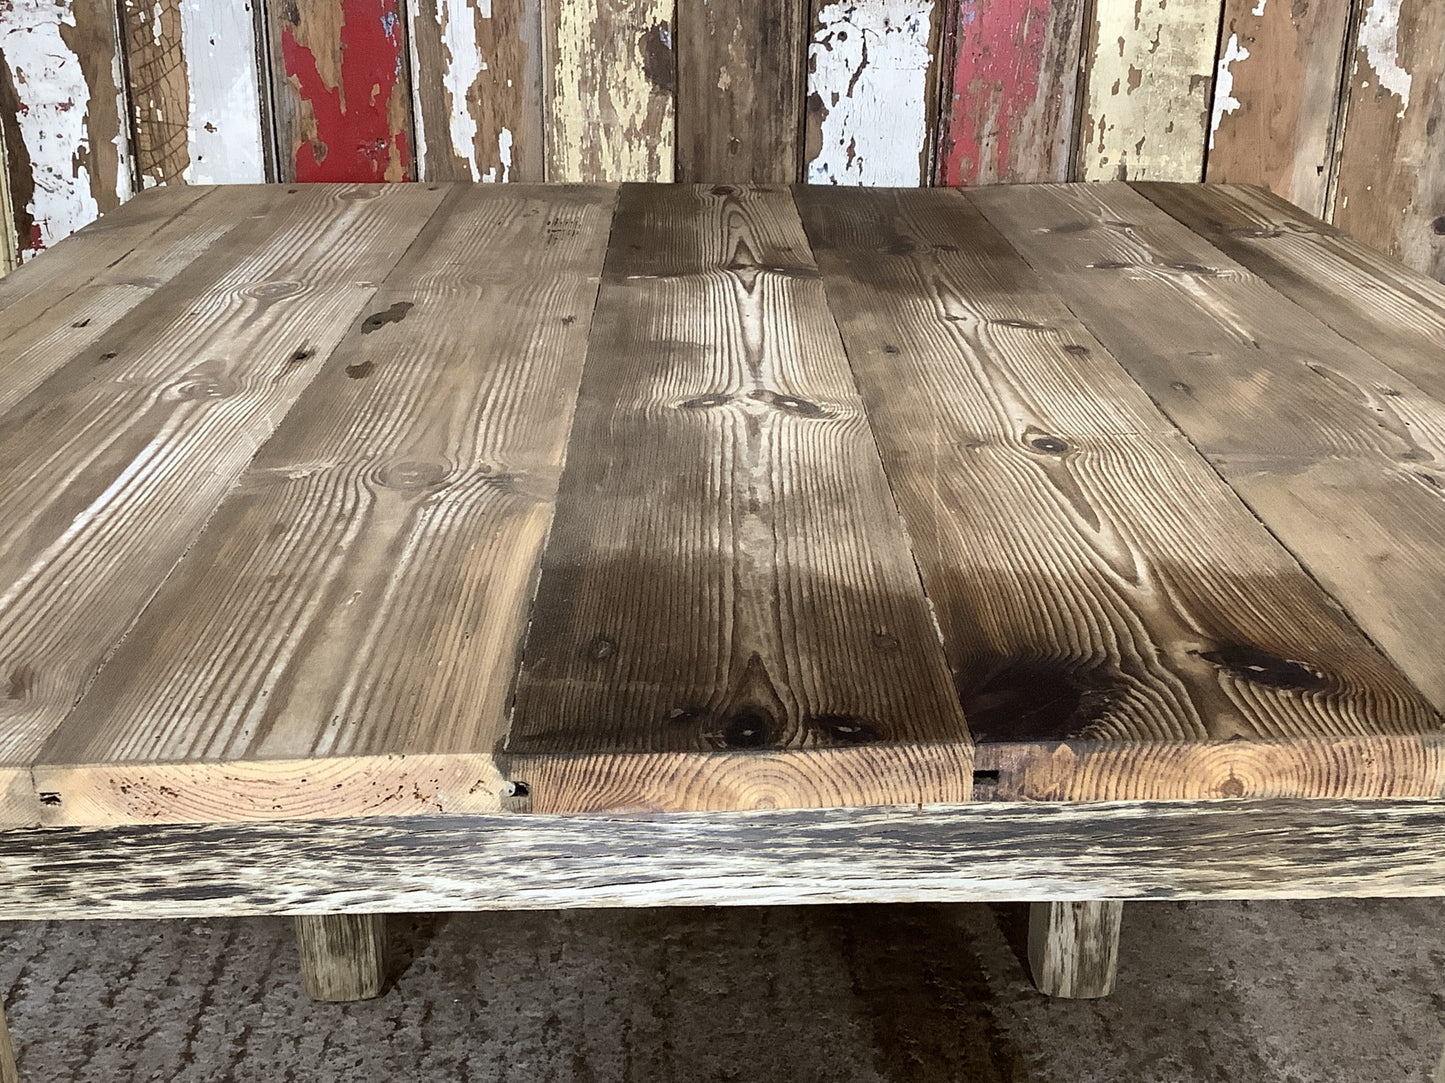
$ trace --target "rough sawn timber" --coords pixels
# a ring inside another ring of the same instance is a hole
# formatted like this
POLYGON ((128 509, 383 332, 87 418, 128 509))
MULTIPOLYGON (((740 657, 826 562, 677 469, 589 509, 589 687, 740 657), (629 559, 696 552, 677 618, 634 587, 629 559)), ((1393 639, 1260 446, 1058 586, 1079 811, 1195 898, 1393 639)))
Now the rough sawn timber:
POLYGON ((1080 800, 1437 795, 1445 784, 1438 756, 1441 719, 1251 514, 1112 357, 980 213, 953 190, 877 192, 799 187, 795 192, 942 633, 981 769, 999 772, 993 794, 1002 799, 1080 800))
POLYGON ((1118 901, 1077 901, 1037 902, 1031 904, 1028 953, 1031 972, 1038 990, 1050 996, 1065 998, 1100 998, 1112 994, 1117 974, 1118 952, 1123 903, 1118 901))
POLYGON ((614 226, 554 528, 546 550, 508 745, 511 778, 526 786, 536 811, 788 807, 968 800, 972 782, 972 748, 894 502, 800 223, 786 188, 624 186, 614 226))

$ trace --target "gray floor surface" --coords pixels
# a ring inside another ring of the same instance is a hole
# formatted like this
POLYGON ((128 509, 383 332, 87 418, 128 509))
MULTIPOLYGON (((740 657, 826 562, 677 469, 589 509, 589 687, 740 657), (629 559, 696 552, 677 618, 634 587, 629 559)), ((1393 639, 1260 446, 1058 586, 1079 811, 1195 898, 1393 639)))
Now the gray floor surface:
POLYGON ((961 905, 755 908, 406 916, 392 920, 393 979, 382 999, 350 1005, 314 1004, 300 990, 290 924, 282 919, 0 924, 0 981, 24 1081, 314 1081, 758 1081, 798 1083, 1208 1081, 1445 1083, 1445 899, 1287 903, 1138 903, 1126 908, 1118 993, 1103 1002, 1050 1001, 1032 991, 1023 961, 1026 907, 961 905))

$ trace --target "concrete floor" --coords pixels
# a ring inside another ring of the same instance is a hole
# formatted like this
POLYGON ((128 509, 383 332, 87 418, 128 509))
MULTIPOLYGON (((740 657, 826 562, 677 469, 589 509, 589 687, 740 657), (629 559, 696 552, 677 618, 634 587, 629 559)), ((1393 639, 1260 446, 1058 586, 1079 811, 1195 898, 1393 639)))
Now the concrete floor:
POLYGON ((1132 904, 1125 913, 1119 992, 1104 1002, 1052 1002, 1033 993, 1021 961, 1026 909, 977 905, 618 911, 404 917, 392 921, 395 981, 382 999, 351 1005, 316 1005, 301 995, 289 922, 277 919, 0 925, 0 982, 25 1081, 313 1081, 741 1081, 847 1083, 1042 1081, 1061 1083, 1235 1081, 1239 1083, 1445 1083, 1445 900, 1291 903, 1132 904))

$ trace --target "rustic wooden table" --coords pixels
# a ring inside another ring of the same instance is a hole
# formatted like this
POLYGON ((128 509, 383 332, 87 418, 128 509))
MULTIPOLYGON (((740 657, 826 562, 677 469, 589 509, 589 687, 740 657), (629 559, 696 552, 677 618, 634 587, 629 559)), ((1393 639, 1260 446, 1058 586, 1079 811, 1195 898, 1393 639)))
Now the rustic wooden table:
POLYGON ((1445 596, 1445 290, 1255 189, 1154 184, 914 190, 393 185, 151 190, 0 283, 0 917, 299 913, 309 981, 318 995, 359 996, 378 988, 381 921, 357 916, 401 909, 829 900, 1037 898, 1035 962, 1041 986, 1067 996, 1105 992, 1123 897, 1445 894, 1445 677, 1437 630, 1445 596))

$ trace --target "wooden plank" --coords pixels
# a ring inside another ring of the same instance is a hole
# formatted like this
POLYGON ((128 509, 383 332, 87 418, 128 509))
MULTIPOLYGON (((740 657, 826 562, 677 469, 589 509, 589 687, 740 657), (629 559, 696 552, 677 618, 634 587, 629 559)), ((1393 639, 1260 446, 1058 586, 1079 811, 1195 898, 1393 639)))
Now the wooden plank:
POLYGON ((674 163, 676 65, 673 44, 673 0, 599 0, 594 4, 578 4, 565 0, 545 0, 543 11, 545 41, 544 94, 547 181, 584 182, 673 181, 674 163))
POLYGON ((1445 287, 1260 188, 1142 184, 1135 187, 1167 212, 1259 276, 1306 311, 1405 376, 1436 399, 1445 400, 1445 370, 1439 362, 1445 354, 1445 287))
POLYGON ((1396 371, 1339 336, 1126 186, 1055 188, 1039 186, 1006 199, 999 190, 968 193, 1207 457, 1257 514, 1437 708, 1445 706, 1445 673, 1433 643, 1445 550, 1445 480, 1434 464, 1445 461, 1445 405, 1396 371))
POLYGON ((612 190, 456 187, 370 305, 254 461, 34 767, 47 821, 93 823, 497 809, 504 786, 493 755, 505 732, 516 663, 585 353, 589 319, 606 242, 612 190))
MULTIPOLYGON (((1400 796, 1438 793, 1445 782, 1430 747, 1445 723, 1339 611, 1159 412, 1141 389, 986 220, 954 191, 863 192, 800 187, 796 195, 939 625, 976 747, 976 768, 996 772, 993 791, 1000 799, 1093 800, 1269 796, 1400 796)), ((1007 189, 993 189, 996 201, 1011 208, 1007 189)))
POLYGON ((1346 107, 1332 221, 1349 233, 1437 279, 1445 280, 1445 143, 1436 132, 1445 120, 1445 6, 1433 0, 1369 0, 1358 26, 1346 107))
POLYGON ((110 0, 12 0, 0 28, 0 97, 7 118, 13 109, 14 123, 6 132, 10 187, 21 258, 25 260, 129 198, 132 185, 114 13, 110 0))
POLYGON ((330 914, 295 917, 295 923, 303 987, 310 998, 330 1002, 348 1002, 375 998, 384 991, 387 973, 387 936, 385 915, 330 914))
POLYGON ((936 0, 815 0, 808 57, 805 157, 807 183, 881 186, 925 184, 932 173, 939 72, 938 58, 943 18, 936 0))
POLYGON ((440 199, 438 192, 351 187, 276 193, 269 215, 247 220, 192 265, 187 274, 116 322, 98 344, 76 356, 0 418, 0 669, 9 692, 0 702, 0 768, 27 776, 32 761, 249 461, 343 334, 440 199))
POLYGON ((1112 994, 1117 975, 1118 951, 1123 904, 1117 901, 1034 902, 1030 909, 1029 946, 1028 954, 1032 976, 1040 991, 1050 996, 1064 998, 1100 998, 1112 994))
POLYGON ((801 124, 805 80, 804 63, 809 15, 808 0, 680 0, 678 14, 677 178, 682 182, 791 183, 801 178, 801 124))
POLYGON ((279 172, 282 181, 321 182, 403 181, 412 178, 410 92, 400 0, 265 0, 270 38, 276 137, 280 155, 279 172))
POLYGON ((542 75, 540 0, 411 0, 410 51, 413 71, 423 76, 413 79, 416 155, 418 178, 425 181, 539 181, 543 180, 542 75))
POLYGON ((1220 0, 1164 0, 1144 6, 1135 0, 1095 0, 1093 22, 1085 52, 1086 68, 1075 177, 1087 181, 1138 179, 1198 181, 1202 176, 1221 9, 1220 0))
POLYGON ((915 808, 830 809, 593 817, 498 814, 205 825, 143 826, 0 831, 0 914, 5 920, 548 909, 567 907, 769 905, 886 902, 1135 899, 1268 899, 1445 896, 1445 801, 1242 801, 944 805, 915 808))
POLYGON ((616 217, 553 533, 547 548, 508 741, 509 777, 526 785, 534 810, 691 809, 906 803, 968 799, 972 752, 927 604, 795 211, 785 189, 627 187, 616 217))
MULTIPOLYGON (((15 138, 17 131, 15 114, 11 113, 0 119, 0 276, 7 275, 18 266, 18 243, 15 233, 15 219, 9 174, 9 159, 7 143, 15 138)), ((8 71, 0 62, 0 110, 12 106, 13 96, 5 93, 3 82, 8 71)))
POLYGON ((202 4, 196 0, 125 0, 118 9, 125 35, 128 90, 134 124, 136 171, 143 186, 170 183, 260 183, 266 180, 255 16, 249 3, 202 4))
POLYGON ((1225 0, 1221 48, 1216 73, 1208 146, 1207 181, 1262 184, 1314 214, 1323 213, 1333 170, 1340 82, 1348 36, 1351 0, 1316 0, 1312 3, 1290 3, 1285 0, 1225 0))
POLYGON ((1068 180, 1076 125, 1078 70, 1081 62, 1084 0, 957 0, 949 6, 951 78, 941 124, 938 183, 948 186, 1068 180))

